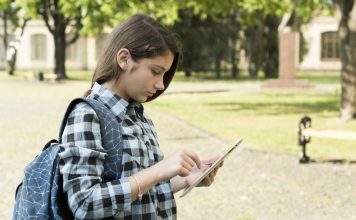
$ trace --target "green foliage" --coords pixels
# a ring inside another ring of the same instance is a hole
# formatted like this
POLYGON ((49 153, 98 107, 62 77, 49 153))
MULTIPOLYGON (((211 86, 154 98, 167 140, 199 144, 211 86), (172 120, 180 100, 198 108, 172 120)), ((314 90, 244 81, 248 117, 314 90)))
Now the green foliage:
POLYGON ((23 9, 19 3, 19 0, 0 0, 0 17, 3 21, 7 20, 10 29, 10 33, 14 33, 15 32, 17 28, 19 28, 27 17, 27 14, 25 9, 23 9))
POLYGON ((34 18, 39 18, 38 14, 37 13, 37 9, 36 5, 39 4, 39 0, 17 0, 17 5, 22 8, 29 17, 34 18))
POLYGON ((78 1, 72 0, 73 4, 68 1, 62 1, 62 4, 68 6, 68 11, 74 10, 72 5, 76 5, 81 11, 82 21, 83 25, 82 34, 94 35, 103 30, 104 27, 112 27, 129 16, 136 13, 143 13, 151 16, 159 20, 166 25, 173 25, 177 18, 178 4, 173 0, 161 1, 163 0, 139 1, 141 0, 125 1, 103 0, 98 1, 94 0, 82 0, 78 1))
POLYGON ((288 12, 292 14, 291 18, 289 20, 288 25, 292 27, 294 29, 300 31, 301 25, 305 24, 309 22, 316 16, 321 14, 330 15, 333 13, 333 5, 332 0, 293 0, 292 3, 292 9, 288 12))
POLYGON ((230 49, 228 42, 229 38, 227 24, 228 20, 222 16, 218 21, 209 16, 203 20, 201 15, 195 15, 192 9, 187 9, 185 10, 181 10, 179 14, 179 21, 173 26, 173 30, 179 35, 183 45, 183 55, 182 68, 188 77, 193 71, 206 71, 215 68, 218 78, 221 70, 220 63, 221 61, 226 59, 230 49))
MULTIPOLYGON (((47 13, 49 18, 52 12, 61 14, 66 22, 66 34, 74 37, 79 30, 82 35, 96 35, 106 27, 112 27, 122 20, 135 13, 144 13, 156 18, 165 24, 172 27, 180 36, 184 49, 184 61, 181 67, 187 72, 215 69, 218 74, 224 67, 219 64, 223 63, 234 68, 232 75, 236 75, 236 68, 239 58, 239 50, 246 49, 253 67, 252 75, 256 75, 262 69, 266 77, 276 77, 276 68, 278 64, 278 56, 277 29, 283 14, 294 10, 301 23, 307 22, 315 13, 329 11, 331 7, 331 0, 241 0, 237 1, 233 0, 216 1, 212 0, 150 0, 146 1, 138 0, 125 1, 104 0, 15 0, 25 12, 38 19, 40 13, 47 13), (242 31, 249 38, 244 42, 241 36, 242 31), (236 45, 248 46, 237 48, 236 45), (59 5, 55 7, 57 1, 59 5)), ((1 0, 0 5, 10 1, 1 0)))
POLYGON ((278 67, 278 34, 277 29, 282 15, 291 9, 291 5, 288 0, 280 1, 281 0, 262 1, 258 0, 230 1, 193 1, 185 0, 183 6, 188 10, 193 12, 192 19, 201 18, 200 30, 196 30, 197 27, 192 26, 190 31, 179 30, 179 28, 188 29, 190 24, 184 14, 179 19, 182 24, 175 26, 179 34, 184 33, 183 38, 188 40, 183 42, 183 45, 188 45, 188 55, 185 53, 183 64, 186 72, 190 72, 187 65, 195 71, 200 70, 193 65, 201 66, 199 58, 205 60, 204 68, 208 68, 212 63, 219 77, 221 60, 227 64, 231 65, 232 76, 236 76, 238 71, 236 66, 239 59, 239 50, 245 49, 249 59, 251 75, 255 78, 260 69, 265 71, 265 77, 277 77, 278 67), (241 36, 240 32, 244 32, 246 37, 245 42, 241 36), (243 48, 236 48, 236 45, 242 45, 243 48), (194 40, 195 36, 199 36, 199 40, 194 40), (214 31, 209 31, 211 27, 214 31), (195 51, 196 47, 200 50, 195 51), (210 56, 206 57, 207 53, 210 56), (192 44, 196 45, 195 48, 192 44))
POLYGON ((26 10, 20 7, 18 0, 0 0, 0 16, 2 23, 2 30, 0 36, 2 40, 4 51, 6 58, 4 63, 9 75, 13 75, 15 70, 17 52, 18 48, 18 44, 22 35, 23 35, 26 24, 29 19, 26 10))

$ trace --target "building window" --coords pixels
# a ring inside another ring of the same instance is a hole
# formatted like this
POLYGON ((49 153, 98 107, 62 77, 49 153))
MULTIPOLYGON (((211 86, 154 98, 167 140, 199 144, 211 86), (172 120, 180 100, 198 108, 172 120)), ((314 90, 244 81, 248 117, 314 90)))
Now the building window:
POLYGON ((321 36, 321 59, 324 60, 340 59, 339 49, 338 36, 337 32, 323 32, 321 36))
POLYGON ((79 61, 80 59, 80 39, 66 47, 66 59, 67 59, 71 61, 79 61))
POLYGON ((47 40, 45 35, 43 34, 35 34, 31 36, 31 60, 38 61, 44 61, 46 60, 47 52, 47 40))

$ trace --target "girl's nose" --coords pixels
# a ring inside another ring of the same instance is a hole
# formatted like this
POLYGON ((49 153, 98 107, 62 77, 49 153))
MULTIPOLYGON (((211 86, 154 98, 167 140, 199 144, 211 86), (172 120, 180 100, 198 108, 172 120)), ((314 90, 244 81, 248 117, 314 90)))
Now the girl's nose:
POLYGON ((159 90, 163 90, 165 87, 163 81, 163 77, 158 78, 160 79, 155 83, 155 86, 154 84, 155 89, 159 90))

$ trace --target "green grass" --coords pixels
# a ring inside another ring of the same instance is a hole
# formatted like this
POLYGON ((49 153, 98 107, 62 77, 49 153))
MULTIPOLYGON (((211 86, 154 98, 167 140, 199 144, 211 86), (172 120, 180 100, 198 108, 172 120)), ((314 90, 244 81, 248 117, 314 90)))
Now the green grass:
POLYGON ((316 72, 312 73, 308 72, 300 72, 297 74, 297 78, 300 79, 306 79, 310 81, 311 83, 320 84, 340 84, 340 72, 316 72))
POLYGON ((92 80, 93 72, 89 71, 69 71, 68 70, 67 75, 70 80, 73 80, 86 81, 90 81, 92 80))
MULTIPOLYGON (((246 90, 246 83, 257 88, 265 80, 259 79, 248 80, 246 73, 239 79, 232 79, 227 77, 217 80, 212 77, 197 77, 185 78, 183 73, 179 72, 172 84, 176 86, 215 85, 228 84, 236 89, 228 92, 189 94, 175 94, 165 95, 146 106, 164 111, 176 116, 229 141, 233 141, 240 137, 244 137, 246 147, 268 151, 295 154, 299 154, 299 148, 297 144, 297 130, 298 122, 302 116, 307 115, 311 116, 313 121, 313 128, 320 129, 336 129, 352 131, 356 131, 356 120, 346 123, 339 120, 340 85, 339 78, 339 73, 298 73, 298 79, 308 79, 314 86, 328 86, 328 90, 320 92, 313 90, 246 90)), ((308 153, 314 158, 356 160, 356 142, 327 139, 313 138, 308 148, 308 153)), ((90 81, 92 73, 88 71, 68 71, 68 76, 73 80, 81 80, 90 81)), ((31 77, 30 72, 17 72, 15 78, 31 77)), ((9 78, 4 72, 0 72, 0 79, 9 78)))
MULTIPOLYGON (((238 79, 231 78, 230 73, 226 72, 222 72, 221 79, 216 79, 214 72, 204 73, 200 72, 194 73, 192 77, 188 78, 185 77, 183 72, 177 72, 174 80, 177 81, 196 83, 216 81, 221 82, 228 83, 232 83, 237 81, 262 82, 265 80, 260 74, 256 79, 249 79, 247 71, 241 71, 238 79)), ((297 72, 297 79, 308 79, 310 82, 320 84, 334 84, 340 82, 340 73, 334 72, 297 72)), ((94 71, 76 70, 68 70, 67 74, 70 80, 89 81, 91 80, 94 71)), ((35 71, 16 71, 14 76, 10 76, 4 71, 0 71, 0 79, 11 78, 30 78, 35 76, 35 71)), ((47 71, 48 73, 53 71, 47 71)))
POLYGON ((14 75, 10 76, 9 74, 8 76, 8 73, 4 71, 0 71, 0 79, 25 79, 29 78, 34 79, 35 73, 30 71, 16 71, 14 75))
MULTIPOLYGON (((318 76, 312 76, 314 84, 331 84, 332 88, 329 92, 316 92, 313 90, 283 91, 279 90, 262 90, 253 92, 242 89, 237 89, 233 91, 220 93, 178 94, 168 95, 161 97, 156 101, 148 105, 159 110, 167 112, 191 123, 231 142, 235 140, 239 137, 244 137, 246 146, 251 148, 283 153, 298 154, 300 149, 297 145, 297 129, 300 118, 305 115, 311 116, 313 121, 313 128, 320 129, 336 129, 352 131, 356 131, 356 121, 345 123, 339 120, 339 101, 340 93, 338 87, 338 83, 334 82, 337 76, 331 75, 328 79, 318 83, 318 76)), ((330 159, 356 160, 356 147, 355 142, 339 140, 312 138, 312 142, 308 147, 308 152, 313 158, 330 159)), ((241 87, 242 83, 238 82, 229 82, 235 83, 237 88, 241 87)), ((188 82, 176 81, 178 85, 187 83, 188 82)))

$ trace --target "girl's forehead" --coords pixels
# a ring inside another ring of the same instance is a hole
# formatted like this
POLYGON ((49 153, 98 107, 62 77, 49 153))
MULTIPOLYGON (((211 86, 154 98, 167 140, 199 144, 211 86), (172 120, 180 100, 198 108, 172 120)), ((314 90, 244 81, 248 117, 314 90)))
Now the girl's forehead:
POLYGON ((153 66, 160 67, 166 70, 166 71, 171 67, 174 57, 173 53, 171 52, 170 52, 163 55, 156 56, 152 58, 146 58, 142 59, 142 62, 146 63, 153 66))

